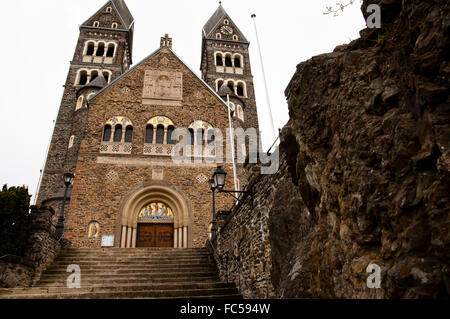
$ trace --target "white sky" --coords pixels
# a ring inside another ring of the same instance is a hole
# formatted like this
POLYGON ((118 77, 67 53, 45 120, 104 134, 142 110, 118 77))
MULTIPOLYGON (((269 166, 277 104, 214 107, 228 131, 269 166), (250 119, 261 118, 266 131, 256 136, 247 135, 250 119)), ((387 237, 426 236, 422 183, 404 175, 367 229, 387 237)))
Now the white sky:
MULTIPOLYGON (((0 141, 0 186, 6 183, 10 186, 28 185, 33 201, 41 170, 44 164, 47 149, 61 100, 64 85, 79 34, 79 26, 105 4, 106 0, 16 0, 3 2, 0 23, 2 74, 0 78, 0 117, 2 121, 3 137, 0 141)), ((323 14, 327 6, 335 5, 336 0, 223 0, 222 5, 250 42, 250 51, 263 144, 266 149, 273 141, 271 135, 256 39, 251 14, 255 13, 267 80, 272 111, 276 128, 281 128, 289 119, 284 90, 295 72, 297 64, 316 55, 333 51, 335 46, 346 43, 359 37, 359 30, 365 28, 359 2, 349 7, 338 17, 323 14)), ((172 37, 174 50, 200 77, 201 31, 203 26, 218 7, 218 0, 167 0, 161 1, 125 0, 135 19, 135 27, 133 57, 134 65, 158 48, 160 37, 167 33, 172 37)))

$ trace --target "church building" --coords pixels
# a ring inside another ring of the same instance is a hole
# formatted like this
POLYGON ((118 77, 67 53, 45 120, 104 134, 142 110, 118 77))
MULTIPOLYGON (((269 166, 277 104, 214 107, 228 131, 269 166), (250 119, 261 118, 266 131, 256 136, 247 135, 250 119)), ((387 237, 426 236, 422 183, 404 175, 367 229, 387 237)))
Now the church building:
MULTIPOLYGON (((160 46, 140 62, 132 67, 134 19, 123 0, 110 0, 80 26, 80 33, 65 85, 65 89, 40 185, 37 204, 52 207, 55 212, 55 224, 61 209, 65 190, 63 175, 71 172, 74 176, 73 185, 69 187, 64 208, 64 238, 70 241, 73 247, 101 247, 103 237, 112 238, 114 247, 128 248, 145 247, 204 248, 212 215, 212 199, 209 180, 218 165, 222 166, 230 177, 234 176, 232 162, 217 163, 205 160, 203 149, 220 144, 213 133, 216 128, 221 131, 224 138, 223 152, 230 150, 230 139, 225 138, 230 125, 229 110, 233 128, 254 128, 259 131, 254 89, 249 56, 249 42, 221 5, 206 23, 202 31, 201 78, 187 66, 172 48, 172 40, 167 34, 160 38, 160 46), (172 156, 178 142, 175 132, 182 128, 188 132, 187 144, 192 146, 187 156, 191 161, 176 162, 172 156)), ((216 210, 229 210, 233 204, 233 198, 216 193, 216 210)), ((237 188, 245 187, 246 177, 241 164, 237 164, 237 188)), ((233 178, 228 178, 226 189, 234 189, 233 178)), ((243 151, 247 152, 245 145, 235 145, 243 151)))

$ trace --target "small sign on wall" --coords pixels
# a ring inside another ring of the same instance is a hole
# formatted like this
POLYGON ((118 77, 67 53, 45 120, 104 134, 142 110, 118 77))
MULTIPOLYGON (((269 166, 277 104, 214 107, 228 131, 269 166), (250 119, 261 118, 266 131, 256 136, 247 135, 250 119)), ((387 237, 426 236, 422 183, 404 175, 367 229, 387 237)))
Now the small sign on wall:
POLYGON ((101 245, 103 247, 113 247, 114 245, 114 235, 104 235, 106 236, 102 236, 102 240, 101 245))

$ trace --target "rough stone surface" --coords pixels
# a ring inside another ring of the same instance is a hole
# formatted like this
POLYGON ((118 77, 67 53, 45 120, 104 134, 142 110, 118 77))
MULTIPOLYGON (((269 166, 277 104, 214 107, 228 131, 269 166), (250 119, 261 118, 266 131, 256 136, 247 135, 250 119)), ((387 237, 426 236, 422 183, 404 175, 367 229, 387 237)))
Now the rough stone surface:
POLYGON ((14 256, 8 256, 0 261, 0 287, 26 287, 31 285, 34 281, 38 280, 42 271, 49 265, 50 265, 58 254, 61 248, 69 244, 65 240, 58 241, 55 235, 55 226, 52 222, 54 211, 50 208, 31 206, 32 227, 25 252, 24 257, 14 256))
POLYGON ((239 263, 260 297, 265 294, 256 287, 259 279, 277 298, 447 298, 450 290, 449 265, 449 221, 450 157, 449 67, 448 55, 450 27, 449 4, 445 1, 363 1, 362 12, 372 3, 379 3, 382 10, 382 29, 366 29, 361 32, 361 38, 338 48, 332 53, 318 56, 298 65, 296 73, 286 91, 289 103, 290 121, 284 129, 280 149, 281 167, 287 166, 281 176, 263 176, 255 187, 255 202, 267 200, 264 206, 236 208, 223 228, 216 243, 223 276, 233 276, 225 270, 233 265, 226 258, 228 253, 240 254, 239 263), (371 289, 367 287, 368 264, 378 264, 381 269, 381 288, 371 289), (258 268, 258 260, 250 247, 258 247, 258 254, 266 254, 266 267, 258 268), (262 224, 265 230, 258 236, 262 224), (269 192, 263 185, 271 185, 269 192), (262 250, 263 239, 266 244, 262 250))

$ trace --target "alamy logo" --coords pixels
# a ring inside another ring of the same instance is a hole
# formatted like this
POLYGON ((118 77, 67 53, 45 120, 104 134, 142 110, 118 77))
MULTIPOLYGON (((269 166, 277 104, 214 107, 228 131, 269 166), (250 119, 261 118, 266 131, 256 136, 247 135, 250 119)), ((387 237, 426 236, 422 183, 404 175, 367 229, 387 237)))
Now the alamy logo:
POLYGON ((368 17, 366 21, 368 29, 369 28, 381 28, 381 9, 379 5, 375 4, 372 4, 368 6, 366 11, 367 13, 371 13, 368 17))
POLYGON ((372 273, 372 274, 368 276, 366 283, 368 288, 380 288, 381 286, 381 268, 379 265, 375 264, 369 264, 366 269, 367 274, 368 273, 372 273))
POLYGON ((67 279, 67 288, 81 288, 81 270, 79 266, 80 265, 72 264, 68 266, 66 271, 72 273, 67 279))
POLYGON ((222 131, 216 128, 209 128, 205 133, 202 128, 194 125, 194 129, 196 136, 196 141, 203 141, 194 145, 190 130, 183 128, 178 128, 173 131, 172 136, 172 140, 178 141, 171 151, 172 160, 175 164, 192 163, 201 164, 203 161, 209 164, 233 163, 233 155, 237 163, 245 164, 248 148, 248 163, 258 163, 258 158, 261 165, 261 174, 274 174, 278 171, 279 165, 279 152, 277 148, 273 153, 269 154, 263 151, 258 139, 258 134, 256 128, 249 128, 245 131, 241 128, 226 130, 226 136, 225 141, 222 131), (206 138, 202 135, 206 134, 206 138), (224 143, 226 146, 224 151, 224 143))

